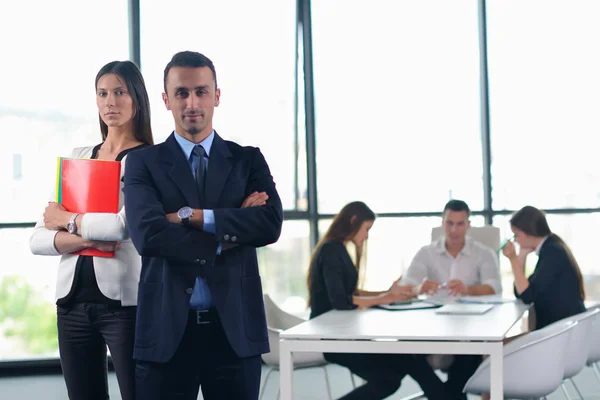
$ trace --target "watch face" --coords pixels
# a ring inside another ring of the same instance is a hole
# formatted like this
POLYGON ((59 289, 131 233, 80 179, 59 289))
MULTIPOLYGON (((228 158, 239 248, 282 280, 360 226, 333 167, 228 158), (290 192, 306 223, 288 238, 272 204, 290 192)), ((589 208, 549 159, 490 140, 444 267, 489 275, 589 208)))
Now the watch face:
POLYGON ((178 215, 180 219, 189 219, 193 214, 193 210, 189 207, 183 207, 178 211, 178 215))

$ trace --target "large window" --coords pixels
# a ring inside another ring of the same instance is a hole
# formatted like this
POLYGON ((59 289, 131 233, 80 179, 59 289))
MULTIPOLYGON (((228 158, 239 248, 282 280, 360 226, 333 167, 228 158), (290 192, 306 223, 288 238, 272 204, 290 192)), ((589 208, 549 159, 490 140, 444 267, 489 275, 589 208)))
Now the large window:
MULTIPOLYGON (((95 145, 101 141, 94 85, 95 75, 103 65, 111 61, 129 59, 127 0, 108 0, 101 2, 62 1, 58 13, 56 2, 34 0, 27 2, 12 2, 0 5, 0 52, 3 56, 0 71, 0 126, 3 144, 0 148, 0 184, 2 188, 0 223, 33 222, 40 218, 55 182, 57 156, 68 156, 74 147, 95 145)), ((30 229, 0 229, 0 251, 2 258, 0 273, 0 360, 48 357, 57 357, 57 348, 54 295, 58 257, 35 257, 29 250, 30 229)))
POLYGON ((58 355, 58 348, 56 328, 56 310, 54 304, 54 296, 58 263, 58 257, 40 257, 32 255, 29 249, 29 238, 33 229, 0 229, 0 251, 2 255, 2 268, 0 268, 0 360, 13 359, 54 357, 58 355))
POLYGON ((518 209, 528 203, 541 208, 580 208, 600 206, 600 171, 596 146, 590 145, 600 130, 598 111, 600 107, 600 55, 599 50, 600 26, 597 22, 600 11, 600 1, 489 0, 488 5, 488 37, 490 97, 490 112, 492 147, 492 172, 494 209, 518 209))
POLYGON ((95 97, 94 81, 97 71, 109 61, 127 59, 129 55, 127 12, 127 0, 109 0, 101 2, 62 1, 60 8, 67 11, 57 12, 57 2, 35 0, 26 2, 14 1, 0 6, 0 52, 3 56, 0 68, 0 127, 3 143, 0 149, 0 184, 2 188, 2 206, 0 210, 0 222, 30 222, 39 218, 55 180, 56 156, 69 156, 73 147, 95 145, 101 141, 95 97))
MULTIPOLYGON (((202 52, 214 61, 222 97, 215 114, 215 129, 223 138, 261 148, 269 164, 287 213, 280 241, 257 252, 264 289, 280 306, 297 313, 305 312, 306 276, 316 227, 323 234, 335 214, 349 201, 364 200, 377 214, 389 214, 378 219, 370 236, 363 288, 383 291, 408 268, 417 249, 430 242, 431 228, 440 224, 440 216, 430 217, 450 198, 462 199, 501 228, 503 239, 510 237, 507 216, 496 216, 529 204, 545 209, 568 209, 549 213, 550 227, 571 246, 585 276, 589 298, 600 292, 600 268, 594 258, 594 228, 600 221, 600 170, 592 141, 599 130, 600 90, 599 1, 439 0, 340 0, 312 1, 312 23, 306 20, 306 0, 259 0, 251 2, 219 0, 155 2, 142 0, 138 24, 129 24, 129 0, 107 0, 102 2, 60 1, 60 13, 55 2, 34 0, 0 5, 0 47, 0 127, 5 145, 0 146, 0 251, 3 255, 0 273, 0 360, 57 356, 53 300, 58 257, 34 257, 29 250, 30 226, 40 217, 55 180, 56 157, 68 155, 72 147, 95 145, 100 139, 93 83, 97 71, 108 61, 129 59, 131 41, 135 46, 150 97, 155 141, 160 144, 174 129, 173 118, 162 102, 163 71, 173 54, 184 49, 202 52), (307 187, 317 186, 317 204, 308 204, 307 187), (305 124, 315 127, 315 143, 307 143, 305 124), (482 137, 491 143, 491 160, 482 153, 482 137), (490 136, 480 112, 489 108, 490 136), (487 46, 481 46, 479 34, 487 26, 487 46), (489 80, 479 79, 487 59, 489 80), (486 15, 478 13, 478 5, 486 5, 486 15), (306 171, 315 166, 316 180, 306 171), (316 146, 316 165, 310 150, 316 146)), ((506 259, 500 256, 505 294, 511 294, 512 274, 506 259)), ((474 226, 484 225, 482 215, 470 218, 474 226)), ((532 272, 537 257, 531 254, 527 267, 532 272)))
POLYGON ((273 300, 289 311, 300 314, 306 310, 306 298, 307 294, 306 275, 309 264, 310 254, 309 232, 310 228, 307 221, 284 221, 281 238, 273 245, 259 249, 258 257, 260 272, 263 279, 263 292, 269 294, 273 300))
POLYGON ((248 2, 234 1, 202 1, 175 0, 168 2, 141 2, 141 63, 150 97, 153 129, 159 142, 165 139, 174 129, 173 117, 165 108, 161 95, 163 91, 163 70, 175 53, 185 50, 201 52, 212 60, 216 68, 218 84, 221 89, 221 104, 215 111, 214 128, 224 139, 236 141, 241 144, 260 147, 268 162, 277 185, 285 209, 296 209, 296 200, 294 151, 296 146, 294 101, 296 52, 295 48, 296 32, 295 23, 297 3, 293 0, 265 0, 248 2))
POLYGON ((388 0, 361 1, 331 0, 312 2, 317 145, 317 160, 319 211, 323 213, 335 213, 348 201, 362 199, 378 212, 436 211, 450 197, 465 199, 475 210, 483 207, 481 146, 480 139, 479 56, 476 1, 429 1, 415 0, 392 2, 388 0))

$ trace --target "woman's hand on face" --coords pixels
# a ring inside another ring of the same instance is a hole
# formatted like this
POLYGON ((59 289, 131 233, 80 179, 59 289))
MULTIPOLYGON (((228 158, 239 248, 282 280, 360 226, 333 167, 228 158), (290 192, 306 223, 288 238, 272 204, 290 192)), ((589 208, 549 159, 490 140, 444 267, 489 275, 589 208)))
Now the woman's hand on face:
POLYGON ((514 245, 512 241, 508 241, 507 243, 502 250, 502 253, 510 260, 511 260, 517 256, 516 250, 514 245))

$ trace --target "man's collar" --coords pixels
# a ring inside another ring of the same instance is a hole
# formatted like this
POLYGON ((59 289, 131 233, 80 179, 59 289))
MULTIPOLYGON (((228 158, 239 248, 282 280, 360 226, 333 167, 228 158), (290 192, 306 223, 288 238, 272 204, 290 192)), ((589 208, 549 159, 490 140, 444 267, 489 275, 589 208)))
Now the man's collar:
MULTIPOLYGON (((436 251, 441 254, 445 253, 447 251, 446 244, 446 239, 445 235, 441 235, 438 239, 436 243, 435 242, 436 251)), ((465 243, 463 247, 460 252, 460 253, 464 253, 465 255, 469 255, 471 254, 472 246, 472 240, 469 236, 465 236, 465 243)))
MULTIPOLYGON (((179 134, 174 130, 174 137, 184 153, 187 159, 189 159, 194 148, 197 144, 190 141, 179 134)), ((215 131, 213 130, 210 135, 201 142, 199 144, 203 146, 207 156, 210 158, 210 153, 214 139, 215 135, 215 131)))

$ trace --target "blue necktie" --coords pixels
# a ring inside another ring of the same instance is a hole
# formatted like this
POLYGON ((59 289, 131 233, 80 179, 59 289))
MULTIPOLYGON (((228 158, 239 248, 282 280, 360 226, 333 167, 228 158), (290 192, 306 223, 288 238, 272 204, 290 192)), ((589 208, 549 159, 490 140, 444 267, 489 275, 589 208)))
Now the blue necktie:
POLYGON ((205 191, 206 171, 204 159, 206 157, 206 153, 204 149, 201 145, 194 146, 194 148, 192 153, 196 156, 198 160, 198 164, 197 168, 195 172, 195 178, 196 184, 200 197, 203 198, 205 191))

